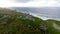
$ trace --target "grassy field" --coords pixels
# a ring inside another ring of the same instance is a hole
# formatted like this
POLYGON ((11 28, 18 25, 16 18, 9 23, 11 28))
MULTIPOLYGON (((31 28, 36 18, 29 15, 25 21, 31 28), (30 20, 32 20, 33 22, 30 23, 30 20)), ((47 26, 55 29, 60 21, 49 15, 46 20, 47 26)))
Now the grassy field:
POLYGON ((60 30, 56 29, 53 27, 53 23, 56 23, 59 27, 60 25, 60 21, 54 20, 48 20, 44 22, 46 23, 44 24, 46 24, 48 28, 51 33, 52 34, 60 34, 60 30))
POLYGON ((6 9, 4 10, 0 10, 0 34, 60 34, 60 31, 54 28, 52 24, 55 23, 59 25, 60 27, 60 21, 52 20, 48 20, 44 21, 41 19, 28 14, 24 14, 19 12, 14 11, 16 10, 10 10, 6 9))

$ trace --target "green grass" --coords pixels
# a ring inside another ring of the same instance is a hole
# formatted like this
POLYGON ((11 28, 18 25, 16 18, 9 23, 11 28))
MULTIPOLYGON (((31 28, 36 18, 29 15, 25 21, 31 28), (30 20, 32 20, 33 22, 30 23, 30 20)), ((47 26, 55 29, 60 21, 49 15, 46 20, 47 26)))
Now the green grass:
POLYGON ((9 18, 4 18, 0 17, 0 23, 5 21, 8 23, 4 25, 2 25, 0 24, 0 34, 39 34, 41 33, 42 34, 40 30, 39 28, 38 30, 38 26, 40 22, 40 20, 42 21, 42 20, 35 17, 32 16, 31 18, 34 19, 36 19, 36 21, 28 20, 30 19, 26 19, 24 18, 28 15, 27 14, 19 13, 15 11, 11 10, 10 11, 2 10, 0 11, 0 15, 9 15, 11 17, 9 18), (18 16, 22 16, 22 18, 17 18, 18 16), (7 32, 8 32, 9 33, 7 33, 7 32))
POLYGON ((60 30, 58 30, 53 27, 53 23, 57 23, 55 24, 60 25, 60 21, 54 20, 47 20, 46 23, 47 27, 48 27, 50 32, 52 33, 50 34, 60 34, 60 30))

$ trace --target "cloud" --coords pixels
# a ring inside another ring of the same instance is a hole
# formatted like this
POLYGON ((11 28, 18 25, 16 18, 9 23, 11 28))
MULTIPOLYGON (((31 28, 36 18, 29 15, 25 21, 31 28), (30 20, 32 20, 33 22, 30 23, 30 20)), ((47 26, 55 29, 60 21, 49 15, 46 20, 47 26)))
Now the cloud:
POLYGON ((6 0, 0 0, 0 7, 60 7, 60 0, 23 0, 25 1, 21 0, 18 0, 20 2, 17 2, 17 0, 6 0), (24 4, 24 2, 25 2, 25 3, 24 4))
POLYGON ((32 0, 14 0, 15 2, 22 3, 20 2, 24 3, 32 0))

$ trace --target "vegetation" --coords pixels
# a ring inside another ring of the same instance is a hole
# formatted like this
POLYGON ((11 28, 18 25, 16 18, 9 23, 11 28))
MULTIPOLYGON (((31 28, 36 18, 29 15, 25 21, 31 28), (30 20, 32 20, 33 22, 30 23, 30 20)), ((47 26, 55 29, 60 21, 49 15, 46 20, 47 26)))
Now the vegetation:
POLYGON ((3 9, 4 10, 0 10, 0 34, 60 34, 60 31, 54 28, 52 24, 54 22, 60 26, 60 21, 52 20, 48 20, 44 21, 41 19, 28 14, 25 14, 17 12, 13 10, 3 9))

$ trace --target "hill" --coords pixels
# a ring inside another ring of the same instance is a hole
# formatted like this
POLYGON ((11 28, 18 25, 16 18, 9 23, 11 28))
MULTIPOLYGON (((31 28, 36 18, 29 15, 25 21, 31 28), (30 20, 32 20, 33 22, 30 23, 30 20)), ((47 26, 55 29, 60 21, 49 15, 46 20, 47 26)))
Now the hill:
POLYGON ((2 10, 1 8, 0 13, 0 34, 60 34, 60 30, 54 27, 53 24, 56 23, 59 27, 60 25, 60 21, 52 20, 48 20, 44 21, 41 19, 28 14, 23 13, 15 11, 16 10, 4 9, 2 10))

